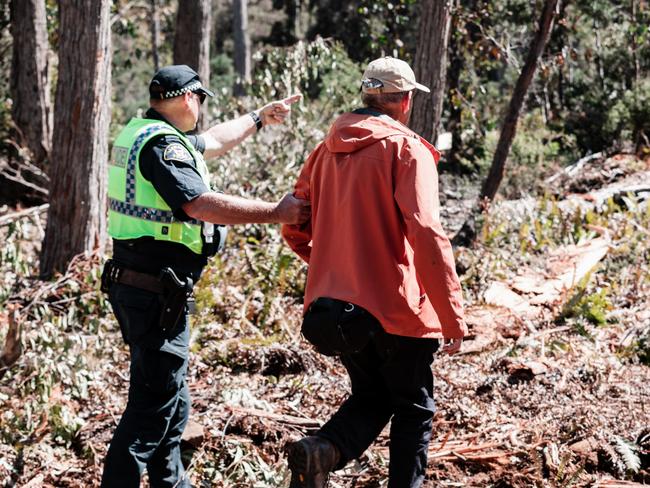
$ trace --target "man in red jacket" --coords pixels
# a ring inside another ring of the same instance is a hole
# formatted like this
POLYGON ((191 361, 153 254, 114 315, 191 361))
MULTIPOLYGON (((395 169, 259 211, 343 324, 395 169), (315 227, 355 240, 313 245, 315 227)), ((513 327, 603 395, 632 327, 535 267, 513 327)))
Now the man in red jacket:
MULTIPOLYGON (((451 245, 440 224, 437 174, 438 150, 407 127, 415 88, 429 93, 428 88, 416 82, 413 72, 406 62, 388 56, 369 63, 362 80, 362 97, 365 107, 343 115, 335 121, 325 140, 316 147, 305 163, 295 187, 295 196, 311 201, 312 217, 305 225, 283 225, 282 234, 291 248, 309 264, 304 303, 307 315, 341 303, 336 321, 344 344, 355 342, 357 347, 338 353, 350 376, 352 392, 331 419, 313 436, 306 437, 288 447, 293 487, 325 487, 329 473, 361 455, 391 420, 390 443, 389 488, 420 487, 424 479, 434 411, 432 365, 434 351, 443 340, 442 351, 451 354, 459 351, 466 329, 463 316, 461 287, 457 276, 451 245), (344 324, 343 314, 358 309, 364 314, 344 324)), ((328 346, 312 341, 320 351, 328 346)))

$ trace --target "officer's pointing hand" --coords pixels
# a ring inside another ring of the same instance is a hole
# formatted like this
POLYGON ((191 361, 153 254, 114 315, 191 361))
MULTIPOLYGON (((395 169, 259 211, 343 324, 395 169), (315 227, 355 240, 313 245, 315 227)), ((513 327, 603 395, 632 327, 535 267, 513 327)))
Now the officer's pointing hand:
POLYGON ((259 110, 259 115, 264 126, 269 125, 273 125, 283 123, 286 118, 289 114, 291 110, 291 105, 297 102, 302 98, 302 94, 295 94, 291 96, 279 101, 272 102, 266 105, 259 110))
POLYGON ((277 203, 275 211, 276 212, 277 222, 285 224, 300 224, 306 222, 311 216, 311 207, 309 201, 296 198, 292 194, 288 193, 277 203))

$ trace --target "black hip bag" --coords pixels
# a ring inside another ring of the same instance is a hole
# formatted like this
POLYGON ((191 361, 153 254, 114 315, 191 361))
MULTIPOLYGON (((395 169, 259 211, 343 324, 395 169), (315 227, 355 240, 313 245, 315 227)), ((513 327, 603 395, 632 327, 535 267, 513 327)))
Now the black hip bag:
POLYGON ((311 303, 304 317, 301 330, 304 337, 316 348, 319 353, 330 356, 355 353, 363 349, 374 335, 382 329, 377 320, 367 311, 361 307, 352 303, 328 297, 319 297, 311 303))

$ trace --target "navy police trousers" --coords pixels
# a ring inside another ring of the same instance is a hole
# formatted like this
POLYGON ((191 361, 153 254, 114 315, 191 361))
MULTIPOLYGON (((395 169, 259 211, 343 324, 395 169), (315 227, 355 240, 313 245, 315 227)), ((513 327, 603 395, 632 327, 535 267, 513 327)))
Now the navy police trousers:
MULTIPOLYGON (((190 401, 186 376, 188 361, 187 347, 176 348, 160 333, 157 323, 160 311, 160 300, 157 295, 141 290, 118 284, 112 284, 109 294, 109 298, 125 339, 130 347, 130 383, 126 408, 116 429, 106 457, 101 486, 105 488, 124 488, 139 487, 142 474, 146 470, 152 487, 190 487, 189 481, 184 478, 184 470, 181 460, 180 443, 182 434, 189 416, 190 401)), ((176 328, 188 328, 187 315, 176 328)), ((187 335, 182 330, 178 337, 187 335)))

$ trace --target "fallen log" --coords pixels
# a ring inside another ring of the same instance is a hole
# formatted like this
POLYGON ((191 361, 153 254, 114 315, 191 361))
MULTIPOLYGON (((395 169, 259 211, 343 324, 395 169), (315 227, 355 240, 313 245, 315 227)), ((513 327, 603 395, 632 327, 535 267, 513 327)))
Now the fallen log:
POLYGON ((508 462, 507 458, 514 454, 504 451, 498 451, 493 453, 472 455, 473 454, 462 454, 455 452, 448 456, 442 456, 434 459, 438 462, 452 462, 459 461, 481 463, 494 463, 505 464, 508 462))
POLYGON ((499 281, 493 281, 486 291, 484 297, 485 301, 488 305, 504 307, 522 316, 533 319, 538 318, 544 311, 543 306, 549 307, 557 304, 567 299, 567 293, 584 279, 606 255, 609 250, 610 242, 607 237, 600 237, 578 245, 564 246, 555 250, 550 254, 546 264, 546 269, 543 273, 538 270, 523 270, 516 276, 507 282, 499 281))
POLYGON ((647 485, 629 481, 610 479, 602 480, 596 483, 593 488, 638 488, 647 487, 647 485))
POLYGON ((429 458, 432 459, 450 456, 456 454, 461 454, 465 457, 468 457, 464 455, 496 448, 501 446, 501 443, 497 442, 493 442, 477 445, 461 445, 438 451, 435 450, 435 445, 429 448, 429 458), (433 447, 433 452, 431 452, 433 447))
POLYGON ((41 213, 45 211, 49 208, 49 204, 44 204, 39 206, 33 207, 16 212, 11 213, 0 216, 0 227, 10 224, 25 217, 41 213))
POLYGON ((579 173, 582 169, 587 163, 596 162, 600 161, 603 157, 603 152, 597 152, 599 153, 592 154, 582 158, 578 161, 564 168, 550 177, 545 180, 545 183, 551 183, 563 176, 572 177, 579 173))
POLYGON ((308 428, 319 428, 322 424, 320 421, 311 419, 303 418, 295 416, 282 414, 255 409, 232 406, 227 407, 233 414, 239 414, 248 415, 260 418, 264 418, 285 424, 308 428))

